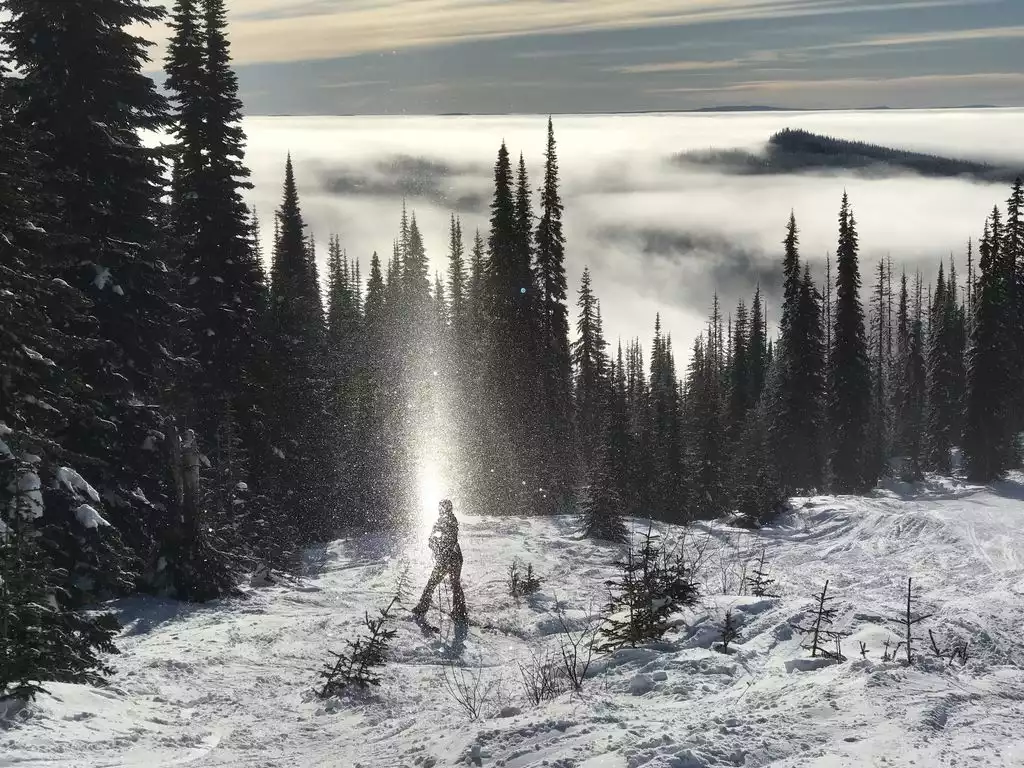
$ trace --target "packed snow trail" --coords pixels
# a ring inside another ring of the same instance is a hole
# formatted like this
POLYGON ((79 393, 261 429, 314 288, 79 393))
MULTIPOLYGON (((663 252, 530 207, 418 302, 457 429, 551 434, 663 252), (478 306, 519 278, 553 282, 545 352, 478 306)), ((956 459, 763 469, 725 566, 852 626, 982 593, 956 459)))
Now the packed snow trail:
POLYGON ((985 766, 1024 766, 1024 485, 1009 481, 983 490, 936 481, 915 489, 892 486, 869 497, 794 499, 795 510, 772 527, 752 533, 717 524, 697 527, 711 535, 702 606, 685 614, 662 642, 599 658, 583 692, 535 707, 524 701, 516 660, 528 660, 532 648, 557 642, 556 598, 570 621, 602 607, 620 548, 581 541, 571 519, 462 517, 463 575, 473 625, 459 645, 446 618, 432 608, 429 622, 443 625, 440 637, 425 636, 413 621, 400 621, 382 686, 365 695, 325 702, 312 695, 320 667, 358 631, 364 613, 387 605, 405 563, 410 567, 410 607, 429 572, 429 555, 420 535, 404 540, 367 536, 336 542, 310 554, 310 575, 298 584, 257 589, 247 598, 198 607, 148 599, 128 600, 119 606, 126 624, 109 689, 51 684, 52 694, 8 716, 0 732, 0 766, 288 766, 433 767, 459 765, 571 768, 701 768, 705 766, 985 766), (789 623, 803 621, 826 578, 840 610, 837 628, 852 632, 842 646, 851 662, 822 667, 812 663, 789 623), (881 660, 883 642, 896 636, 887 620, 900 614, 908 575, 921 598, 918 611, 936 615, 921 626, 920 660, 912 668, 881 660), (481 721, 469 722, 445 691, 441 670, 452 656, 495 688, 481 721), (742 568, 764 547, 780 599, 738 596, 742 568), (544 581, 540 593, 517 603, 506 594, 506 569, 514 556, 532 564, 544 581), (951 670, 927 652, 927 628, 940 637, 970 637, 970 662, 951 670), (742 625, 731 655, 712 651, 728 608, 742 625))

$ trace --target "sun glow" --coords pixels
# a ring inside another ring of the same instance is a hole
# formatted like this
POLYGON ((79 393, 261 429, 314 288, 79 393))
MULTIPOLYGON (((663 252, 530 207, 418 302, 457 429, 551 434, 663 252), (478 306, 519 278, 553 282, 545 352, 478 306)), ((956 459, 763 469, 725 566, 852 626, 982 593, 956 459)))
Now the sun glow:
POLYGON ((438 516, 438 505, 441 500, 450 496, 449 486, 444 480, 440 462, 435 457, 421 455, 418 470, 417 487, 416 492, 417 496, 416 501, 418 513, 418 527, 426 536, 438 516))

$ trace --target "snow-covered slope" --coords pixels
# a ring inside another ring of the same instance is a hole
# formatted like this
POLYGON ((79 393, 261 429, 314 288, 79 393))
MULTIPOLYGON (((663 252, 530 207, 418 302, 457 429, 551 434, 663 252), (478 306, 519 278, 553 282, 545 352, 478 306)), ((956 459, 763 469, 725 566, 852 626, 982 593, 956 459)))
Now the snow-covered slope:
POLYGON ((429 566, 422 531, 402 541, 367 536, 334 543, 311 556, 316 563, 302 584, 258 589, 247 599, 200 607, 137 599, 121 606, 126 627, 111 687, 102 690, 63 685, 8 719, 0 734, 0 766, 419 766, 478 765, 511 768, 696 768, 700 766, 1024 766, 1024 487, 1013 482, 982 490, 935 482, 915 490, 891 488, 868 499, 825 497, 795 500, 796 510, 774 527, 754 533, 713 525, 703 607, 684 615, 662 643, 600 658, 583 693, 534 707, 524 701, 516 661, 557 640, 556 598, 575 619, 606 600, 605 581, 620 550, 579 540, 571 520, 462 517, 466 590, 474 623, 457 660, 494 689, 482 720, 471 723, 447 695, 441 678, 454 638, 425 636, 410 621, 399 621, 384 684, 370 695, 326 703, 310 695, 319 666, 357 630, 364 611, 385 605, 406 562, 417 590, 429 566), (908 575, 920 589, 922 611, 936 612, 920 629, 971 639, 970 662, 952 670, 924 653, 915 667, 880 660, 890 617, 898 614, 908 575), (849 663, 801 671, 786 663, 809 657, 789 624, 804 619, 825 578, 837 597, 838 627, 854 633, 843 644, 849 663), (782 597, 767 600, 738 595, 742 563, 764 546, 782 597), (545 581, 541 594, 517 604, 505 594, 505 569, 514 556, 532 562, 545 581), (731 656, 712 650, 724 611, 730 608, 743 625, 731 656), (859 641, 867 643, 868 659, 859 659, 859 641))

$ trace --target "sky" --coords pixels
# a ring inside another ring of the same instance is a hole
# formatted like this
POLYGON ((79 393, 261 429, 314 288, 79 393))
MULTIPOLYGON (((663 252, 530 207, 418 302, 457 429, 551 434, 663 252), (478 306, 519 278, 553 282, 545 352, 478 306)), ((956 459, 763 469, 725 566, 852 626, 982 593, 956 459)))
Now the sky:
MULTIPOLYGON (((890 107, 945 107, 984 104, 1024 107, 1024 2, 1020 0, 227 0, 232 45, 246 111, 250 115, 575 113, 672 110, 741 105, 815 109, 890 107)), ((160 41, 166 29, 147 33, 160 41)))
MULTIPOLYGON (((1024 169, 1024 109, 558 116, 554 118, 565 212, 566 263, 573 317, 581 272, 589 266, 610 340, 640 338, 649 352, 656 312, 673 337, 680 366, 701 330, 716 292, 727 313, 760 286, 773 324, 779 319, 782 243, 791 209, 798 219, 802 253, 820 280, 827 252, 835 252, 840 198, 848 191, 859 226, 865 301, 879 260, 891 256, 896 270, 921 271, 925 284, 934 280, 940 262, 955 256, 962 283, 968 237, 979 238, 986 215, 1009 196, 1009 184, 897 174, 867 177, 849 172, 740 176, 672 161, 675 154, 692 150, 741 148, 758 152, 773 132, 788 127, 1024 169)), ((279 205, 286 152, 293 156, 305 220, 316 241, 322 276, 329 235, 337 233, 350 258, 361 261, 364 280, 372 252, 389 257, 404 200, 421 226, 432 269, 443 273, 446 266, 450 215, 460 216, 468 240, 477 227, 486 235, 496 153, 503 139, 515 159, 523 153, 534 189, 540 185, 547 124, 545 116, 355 116, 351 117, 250 117, 244 121, 255 188, 247 195, 259 213, 267 253, 275 208, 279 205)))

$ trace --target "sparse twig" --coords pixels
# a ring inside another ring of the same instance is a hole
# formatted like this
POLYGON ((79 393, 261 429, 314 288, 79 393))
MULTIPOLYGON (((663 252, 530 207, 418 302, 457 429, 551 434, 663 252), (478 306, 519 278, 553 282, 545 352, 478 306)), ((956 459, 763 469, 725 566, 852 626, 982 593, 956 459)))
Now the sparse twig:
POLYGON ((913 635, 913 627, 932 616, 932 614, 914 616, 912 610, 913 595, 912 588, 912 578, 908 577, 906 596, 906 606, 904 615, 891 621, 900 627, 903 638, 893 655, 894 659, 901 645, 905 648, 907 665, 913 664, 913 644, 915 640, 921 640, 921 638, 913 635))
POLYGON ((455 657, 450 657, 441 667, 444 687, 450 697, 460 708, 471 722, 479 720, 485 708, 492 698, 499 682, 495 679, 485 680, 482 658, 478 658, 476 665, 469 667, 456 665, 455 657))
POLYGON ((576 693, 581 690, 590 668, 597 648, 597 635, 600 630, 600 623, 593 623, 574 633, 568 626, 563 613, 559 610, 558 615, 560 626, 560 653, 562 660, 562 671, 576 693))
POLYGON ((763 547, 756 565, 754 569, 748 578, 748 583, 752 594, 757 597, 778 597, 779 595, 773 593, 771 590, 775 580, 770 578, 769 571, 766 561, 766 551, 763 547))
POLYGON ((939 648, 933 632, 930 628, 928 631, 932 650, 937 658, 947 661, 950 666, 955 662, 960 662, 962 666, 967 664, 968 658, 968 644, 966 640, 959 640, 955 642, 948 648, 944 650, 939 648))
POLYGON ((564 678, 560 659, 555 659, 550 650, 533 648, 529 659, 525 662, 521 660, 517 661, 522 687, 527 699, 533 704, 537 705, 555 698, 564 690, 564 678))
POLYGON ((818 603, 813 624, 809 626, 804 626, 795 624, 791 625, 793 629, 811 637, 811 644, 803 646, 810 650, 812 657, 816 657, 819 653, 826 658, 832 658, 839 662, 845 661, 841 648, 841 639, 850 633, 828 629, 833 623, 838 611, 829 605, 830 601, 834 600, 834 596, 828 595, 828 587, 830 583, 827 579, 821 592, 816 597, 818 603), (823 641, 832 641, 836 647, 835 651, 828 651, 823 647, 823 641))

